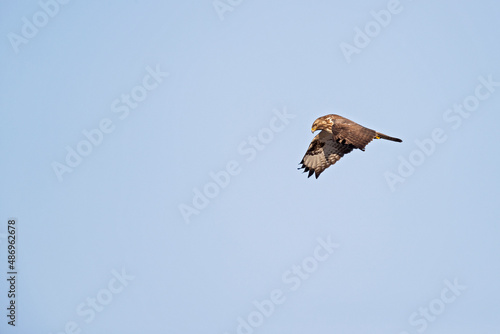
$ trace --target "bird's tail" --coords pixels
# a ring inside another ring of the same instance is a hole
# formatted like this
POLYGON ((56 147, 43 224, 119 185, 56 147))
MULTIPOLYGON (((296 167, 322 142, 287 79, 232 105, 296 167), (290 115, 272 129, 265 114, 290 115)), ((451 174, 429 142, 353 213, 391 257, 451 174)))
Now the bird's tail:
POLYGON ((376 131, 375 139, 383 139, 392 141, 397 142, 402 142, 402 140, 398 138, 388 136, 384 134, 377 132, 376 131))

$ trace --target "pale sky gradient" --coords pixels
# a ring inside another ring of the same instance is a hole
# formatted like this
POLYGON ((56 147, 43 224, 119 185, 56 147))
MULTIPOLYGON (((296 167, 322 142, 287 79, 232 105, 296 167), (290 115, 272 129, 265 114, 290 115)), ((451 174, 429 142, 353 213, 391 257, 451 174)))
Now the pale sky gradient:
POLYGON ((0 283, 1 333, 194 333, 346 333, 365 334, 470 333, 499 334, 500 252, 498 152, 500 112, 500 3, 496 1, 313 1, 219 1, 219 14, 211 1, 68 1, 43 0, 1 4, 0 33, 3 37, 0 83, 1 134, 0 241, 0 283), (403 144, 378 140, 344 157, 315 180, 296 170, 313 136, 309 131, 316 117, 335 112, 372 129, 403 139, 403 144), (18 219, 16 327, 7 325, 7 218, 18 219), (357 50, 347 58, 341 49, 348 44, 357 50), (387 174, 399 181, 387 183, 387 174))

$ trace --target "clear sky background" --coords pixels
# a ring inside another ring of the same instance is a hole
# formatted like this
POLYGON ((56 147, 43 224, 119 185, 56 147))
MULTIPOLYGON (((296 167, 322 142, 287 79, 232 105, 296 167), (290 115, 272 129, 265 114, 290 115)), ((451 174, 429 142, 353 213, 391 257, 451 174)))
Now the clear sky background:
POLYGON ((500 50, 500 2, 494 1, 279 1, 209 1, 71 1, 66 4, 44 0, 1 4, 0 122, 1 176, 0 199, 0 332, 5 333, 353 333, 388 334, 500 332, 499 194, 500 50), (313 136, 309 130, 316 117, 335 112, 372 129, 404 139, 402 144, 380 140, 370 143, 365 152, 357 150, 326 170, 317 180, 296 170, 313 136), (7 324, 7 219, 17 218, 16 327, 7 324))

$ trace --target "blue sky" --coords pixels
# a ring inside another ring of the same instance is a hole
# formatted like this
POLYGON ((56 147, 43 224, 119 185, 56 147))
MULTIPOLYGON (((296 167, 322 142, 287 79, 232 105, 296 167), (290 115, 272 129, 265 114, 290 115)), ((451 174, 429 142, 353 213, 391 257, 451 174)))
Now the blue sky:
POLYGON ((1 333, 135 333, 139 332, 220 333, 471 333, 498 333, 499 267, 498 158, 500 91, 499 4, 494 1, 350 1, 228 1, 68 1, 44 0, 1 5, 0 32, 3 37, 0 85, 1 130, 0 247, 1 268, 7 268, 7 220, 13 216, 17 222, 16 327, 7 324, 7 280, 0 280, 1 333), (312 138, 311 125, 319 115, 337 113, 370 128, 403 139, 403 144, 376 140, 363 151, 356 150, 325 171, 317 181, 296 170, 312 138))

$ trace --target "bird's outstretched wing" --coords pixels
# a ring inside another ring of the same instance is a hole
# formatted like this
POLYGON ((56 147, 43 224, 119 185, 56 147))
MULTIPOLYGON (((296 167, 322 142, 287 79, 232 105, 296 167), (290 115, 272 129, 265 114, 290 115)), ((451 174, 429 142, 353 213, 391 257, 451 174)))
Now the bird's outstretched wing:
POLYGON ((298 169, 304 169, 304 172, 309 172, 308 177, 315 174, 316 179, 328 167, 336 163, 345 154, 349 153, 354 149, 354 145, 338 142, 332 136, 332 134, 322 130, 317 136, 315 136, 308 148, 308 149, 301 162, 302 166, 298 169))
POLYGON ((351 145, 363 151, 364 151, 366 145, 372 141, 376 136, 377 132, 368 128, 362 126, 354 122, 344 118, 339 119, 335 119, 335 123, 332 127, 332 135, 334 140, 340 143, 351 145))

